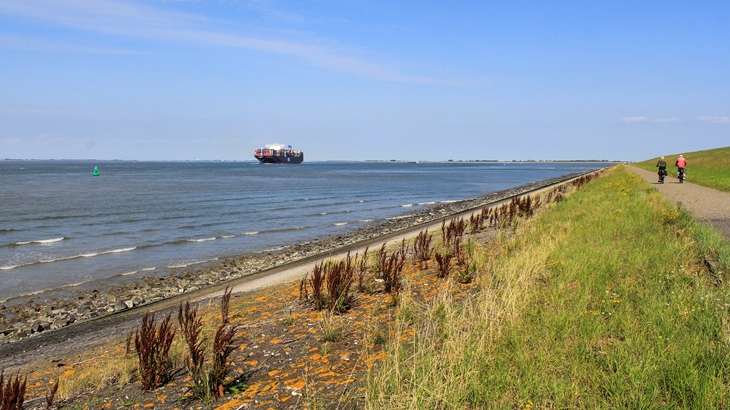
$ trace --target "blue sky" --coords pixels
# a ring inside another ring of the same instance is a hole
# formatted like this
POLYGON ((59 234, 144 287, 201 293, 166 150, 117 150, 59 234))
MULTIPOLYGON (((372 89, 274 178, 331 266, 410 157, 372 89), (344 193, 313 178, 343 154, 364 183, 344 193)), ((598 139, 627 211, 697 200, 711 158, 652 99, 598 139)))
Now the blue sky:
POLYGON ((286 143, 305 151, 306 160, 357 160, 380 159, 427 160, 529 160, 576 159, 639 160, 666 154, 730 146, 730 1, 550 1, 222 0, 212 1, 0 0, 0 158, 58 158, 166 160, 212 159, 250 160, 253 149, 268 143, 286 143))

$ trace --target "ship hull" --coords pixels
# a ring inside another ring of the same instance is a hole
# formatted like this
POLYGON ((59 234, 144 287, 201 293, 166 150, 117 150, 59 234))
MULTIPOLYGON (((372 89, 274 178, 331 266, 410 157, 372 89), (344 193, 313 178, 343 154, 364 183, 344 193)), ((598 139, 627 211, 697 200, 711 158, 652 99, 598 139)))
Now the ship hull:
POLYGON ((293 156, 261 157, 256 159, 262 164, 299 164, 303 162, 303 155, 295 157, 293 156))

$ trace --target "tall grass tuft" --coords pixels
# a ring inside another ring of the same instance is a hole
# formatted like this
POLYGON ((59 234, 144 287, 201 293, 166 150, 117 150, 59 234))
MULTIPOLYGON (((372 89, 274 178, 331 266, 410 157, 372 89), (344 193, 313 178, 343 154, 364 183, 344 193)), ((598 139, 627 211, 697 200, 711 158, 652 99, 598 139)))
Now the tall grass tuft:
POLYGON ((320 310, 324 308, 327 303, 325 283, 326 277, 325 266, 324 262, 319 262, 314 266, 311 278, 310 279, 308 272, 300 283, 300 300, 311 302, 316 310, 320 310))
POLYGON ((344 312, 350 308, 352 301, 351 289, 358 274, 363 276, 360 280, 364 282, 364 272, 367 268, 362 265, 358 267, 358 262, 348 253, 344 260, 336 261, 322 261, 314 265, 312 278, 308 280, 308 274, 303 278, 300 284, 300 299, 311 303, 316 310, 327 309, 334 312, 344 312), (360 270, 361 274, 355 271, 360 270))
POLYGON ((428 267, 428 262, 431 258, 433 254, 434 249, 432 244, 433 234, 429 234, 427 229, 424 231, 420 231, 417 236, 415 240, 413 245, 414 251, 414 257, 416 261, 419 265, 422 270, 428 267))
POLYGON ((209 374, 209 385, 215 397, 223 397, 225 384, 224 383, 229 370, 229 358, 231 354, 235 349, 236 340, 238 336, 240 328, 238 325, 231 324, 229 317, 229 310, 231 294, 232 290, 227 287, 221 300, 221 321, 216 332, 213 345, 213 360, 212 367, 209 374))
POLYGON ((384 254, 383 258, 382 269, 380 273, 383 280, 385 292, 397 297, 403 285, 402 271, 404 267, 406 258, 404 248, 402 247, 389 254, 391 255, 384 254))
POLYGON ((25 400, 27 376, 21 377, 18 373, 15 377, 10 377, 6 383, 5 378, 4 369, 0 371, 0 409, 5 410, 21 410, 25 400))
POLYGON ((327 265, 326 281, 328 294, 328 310, 335 312, 343 312, 349 309, 353 300, 350 292, 355 279, 355 265, 349 251, 344 260, 334 262, 330 261, 327 265))
POLYGON ((189 372, 194 386, 193 391, 195 395, 200 395, 203 391, 208 389, 208 385, 206 377, 204 373, 205 355, 205 351, 204 340, 201 336, 202 328, 202 320, 198 315, 198 307, 192 308, 188 300, 184 305, 181 301, 178 310, 178 322, 187 347, 188 353, 185 358, 185 365, 189 372))
POLYGON ((451 269, 451 261, 454 255, 448 250, 443 252, 439 252, 435 253, 435 258, 437 262, 438 267, 438 271, 437 276, 440 278, 445 278, 449 276, 451 269))
POLYGON ((136 331, 134 342, 139 361, 139 371, 143 389, 151 390, 161 386, 168 381, 171 364, 169 357, 170 348, 175 335, 175 330, 170 326, 171 313, 160 323, 159 328, 155 324, 155 314, 147 312, 142 319, 142 323, 141 328, 136 331))

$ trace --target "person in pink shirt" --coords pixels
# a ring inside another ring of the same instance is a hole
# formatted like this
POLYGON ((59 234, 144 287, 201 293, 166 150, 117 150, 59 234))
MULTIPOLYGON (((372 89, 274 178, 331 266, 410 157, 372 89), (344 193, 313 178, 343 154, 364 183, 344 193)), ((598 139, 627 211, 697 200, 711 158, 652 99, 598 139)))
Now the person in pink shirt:
POLYGON ((680 173, 686 173, 685 166, 686 168, 686 160, 681 153, 675 163, 675 166, 677 166, 678 173, 678 177, 680 173))

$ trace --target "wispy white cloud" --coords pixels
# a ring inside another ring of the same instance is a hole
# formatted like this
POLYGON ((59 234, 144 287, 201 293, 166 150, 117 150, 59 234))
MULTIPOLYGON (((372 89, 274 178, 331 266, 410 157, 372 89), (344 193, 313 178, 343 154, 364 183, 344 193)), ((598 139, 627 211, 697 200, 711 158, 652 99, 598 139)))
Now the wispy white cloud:
POLYGON ((627 123, 633 123, 646 122, 650 121, 650 118, 643 116, 632 116, 630 117, 623 117, 620 121, 627 123))
POLYGON ((627 117, 624 117, 620 120, 625 123, 642 123, 646 122, 659 123, 681 123, 684 121, 680 118, 675 117, 667 118, 663 118, 653 119, 649 117, 643 116, 631 116, 627 117))
MULTIPOLYGON (((130 2, 103 0, 26 1, 0 0, 0 14, 37 21, 48 25, 100 34, 140 39, 156 42, 170 42, 180 44, 194 44, 252 50, 294 57, 316 66, 381 80, 398 82, 441 85, 469 85, 472 81, 466 80, 435 78, 405 74, 397 65, 371 61, 358 56, 357 50, 319 39, 283 38, 269 38, 221 30, 229 25, 202 15, 168 10, 130 2)), ((6 37, 0 39, 3 43, 17 46, 38 44, 38 40, 6 37)), ((56 46, 61 52, 65 48, 58 44, 44 43, 45 47, 56 46)), ((98 52, 112 52, 112 49, 99 49, 98 52)), ((93 52, 93 48, 86 49, 93 52)))
POLYGON ((697 118, 699 119, 697 120, 702 123, 709 124, 726 124, 730 123, 730 117, 724 116, 705 116, 697 118))

